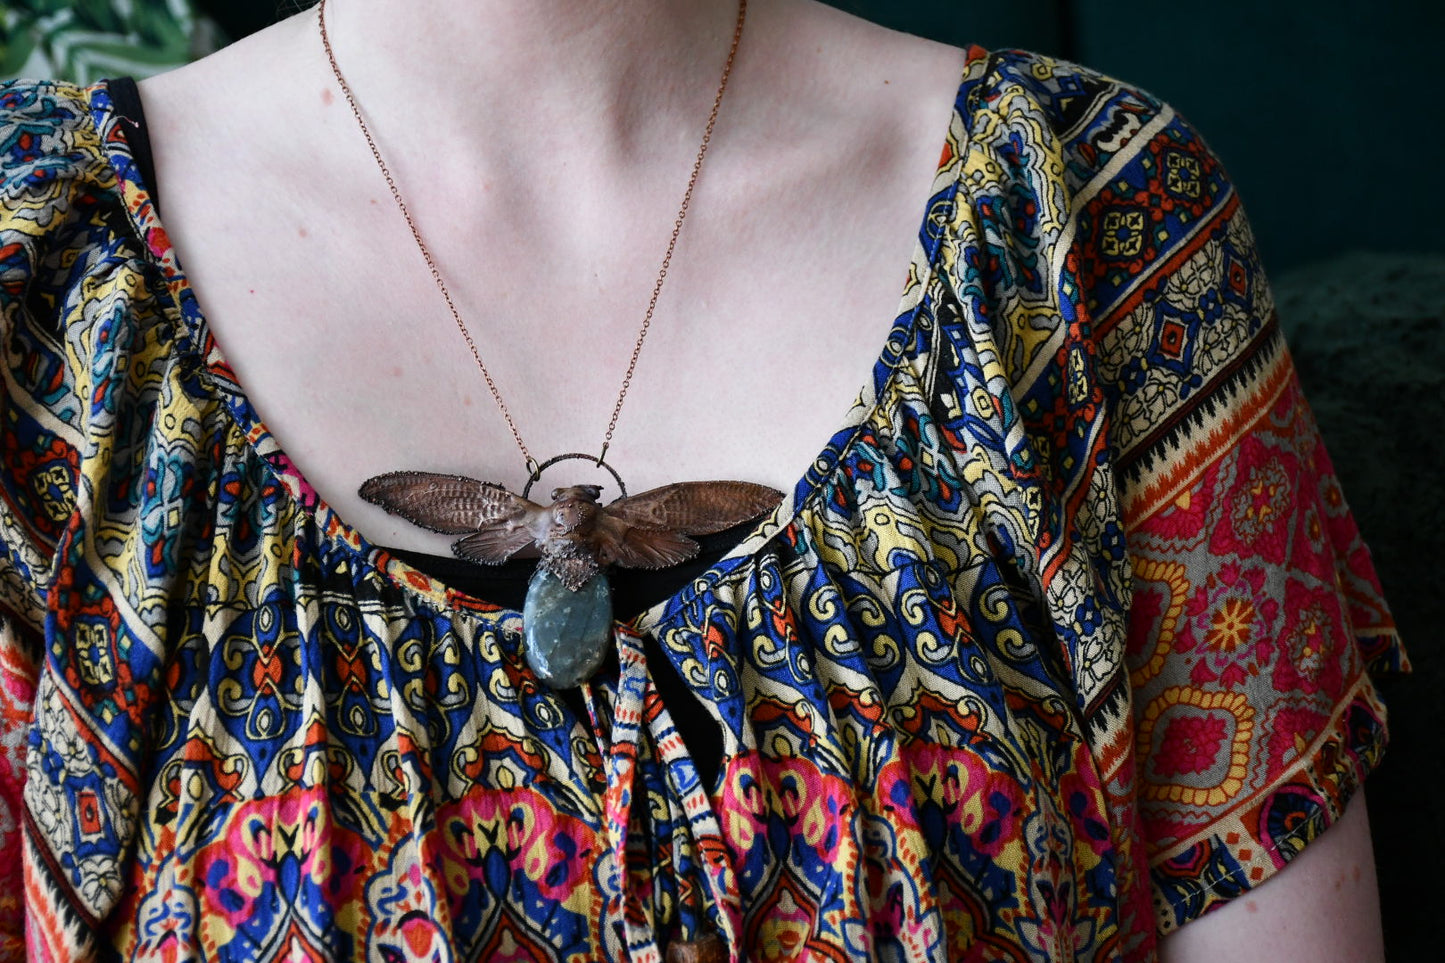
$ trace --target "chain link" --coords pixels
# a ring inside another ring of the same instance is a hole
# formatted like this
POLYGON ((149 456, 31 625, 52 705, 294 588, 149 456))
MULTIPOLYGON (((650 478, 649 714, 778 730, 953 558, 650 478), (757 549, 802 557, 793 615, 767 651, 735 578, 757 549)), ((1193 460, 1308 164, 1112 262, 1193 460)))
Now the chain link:
MULTIPOLYGON (((337 63, 326 26, 326 0, 321 0, 318 9, 319 30, 323 47, 333 72, 398 208, 405 220, 432 276, 524 459, 530 478, 535 479, 541 468, 529 451, 492 375, 485 364, 478 346, 460 315, 438 268, 413 219, 362 115, 355 98, 337 63)), ((605 435, 598 461, 605 464, 605 459, 649 329, 714 128, 742 35, 748 0, 739 0, 738 14, 732 39, 720 81, 680 207, 669 240, 605 435)))

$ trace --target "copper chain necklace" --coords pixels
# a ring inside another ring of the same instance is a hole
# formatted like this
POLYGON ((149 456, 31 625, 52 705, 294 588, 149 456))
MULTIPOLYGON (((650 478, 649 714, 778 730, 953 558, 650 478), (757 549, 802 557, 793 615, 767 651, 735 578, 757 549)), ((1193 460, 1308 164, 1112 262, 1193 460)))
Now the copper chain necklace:
POLYGON ((445 303, 523 457, 529 478, 520 496, 498 485, 463 476, 411 471, 391 472, 368 479, 360 489, 361 497, 424 528, 441 533, 465 535, 451 546, 459 557, 486 564, 498 564, 534 544, 542 555, 529 586, 523 613, 525 659, 539 678, 556 687, 569 687, 588 679, 603 659, 612 630, 611 590, 604 570, 611 564, 658 569, 691 558, 699 548, 687 535, 710 534, 755 517, 772 508, 782 496, 768 487, 742 482, 679 482, 629 497, 617 471, 605 460, 669 267, 715 125, 743 31, 747 4, 741 0, 731 45, 692 170, 598 455, 570 451, 539 464, 530 452, 407 207, 337 63, 326 27, 326 0, 321 0, 317 14, 321 41, 335 78, 445 303), (612 475, 623 497, 607 505, 599 504, 600 486, 583 485, 554 489, 549 507, 528 501, 529 490, 547 467, 569 458, 592 461, 612 475))

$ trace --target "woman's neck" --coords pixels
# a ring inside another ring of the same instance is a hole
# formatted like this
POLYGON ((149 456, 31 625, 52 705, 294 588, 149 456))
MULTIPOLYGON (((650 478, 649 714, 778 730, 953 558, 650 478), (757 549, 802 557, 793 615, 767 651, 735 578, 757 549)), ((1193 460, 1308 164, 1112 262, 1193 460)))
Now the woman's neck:
MULTIPOLYGON (((627 155, 651 149, 682 118, 689 137, 700 124, 713 97, 737 16, 736 0, 601 0, 585 4, 572 0, 472 0, 463 4, 442 0, 326 0, 326 22, 339 68, 370 115, 379 119, 415 117, 418 108, 450 111, 448 122, 455 134, 496 144, 497 138, 517 138, 514 148, 530 155, 539 145, 533 140, 564 128, 591 141, 588 150, 627 155), (605 121, 605 126, 578 125, 579 117, 605 121), (519 125, 519 114, 535 122, 519 125)), ((767 0, 752 0, 755 15, 767 0)))

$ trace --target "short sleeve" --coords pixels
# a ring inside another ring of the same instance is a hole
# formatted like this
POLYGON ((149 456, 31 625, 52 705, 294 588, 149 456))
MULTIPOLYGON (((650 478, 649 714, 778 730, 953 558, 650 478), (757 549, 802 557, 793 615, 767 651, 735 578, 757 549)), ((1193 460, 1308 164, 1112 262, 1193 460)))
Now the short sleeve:
POLYGON ((79 293, 78 279, 88 260, 90 189, 99 173, 100 153, 79 139, 87 116, 73 86, 17 81, 0 85, 0 358, 0 445, 4 454, 0 479, 0 725, 0 959, 18 959, 24 955, 21 869, 23 844, 22 799, 46 611, 46 587, 54 553, 74 513, 83 439, 83 412, 70 371, 63 318, 79 293))
POLYGON ((1369 673, 1408 668, 1380 587, 1299 386, 1239 196, 1201 138, 1171 108, 1138 94, 1124 146, 1077 197, 1081 277, 1093 326, 1096 372, 1108 402, 1110 436, 1132 577, 1125 660, 1131 692, 1136 766, 1134 792, 1160 932, 1168 932, 1268 878, 1335 820, 1385 747, 1385 714, 1369 673))
POLYGON ((1122 959, 1153 960, 1157 938, 1269 878, 1336 819, 1385 748, 1385 714, 1370 673, 1408 668, 1387 607, 1297 381, 1255 245, 1236 190, 1203 139, 1166 103, 1094 71, 1027 52, 999 51, 989 55, 967 97, 969 122, 955 223, 954 285, 978 326, 970 333, 998 359, 1026 447, 1004 470, 1031 487, 1033 543, 1017 568, 1046 618, 1039 634, 1058 656, 1106 813, 1122 959))
POLYGON ((0 245, 0 323, 3 334, 3 422, 4 472, 0 479, 0 591, 7 618, 35 631, 42 626, 44 602, 41 584, 62 531, 74 508, 74 483, 78 465, 75 404, 64 369, 66 359, 60 324, 65 265, 74 254, 64 249, 70 193, 76 186, 70 157, 56 147, 65 136, 65 101, 52 96, 46 85, 16 82, 0 87, 0 245))

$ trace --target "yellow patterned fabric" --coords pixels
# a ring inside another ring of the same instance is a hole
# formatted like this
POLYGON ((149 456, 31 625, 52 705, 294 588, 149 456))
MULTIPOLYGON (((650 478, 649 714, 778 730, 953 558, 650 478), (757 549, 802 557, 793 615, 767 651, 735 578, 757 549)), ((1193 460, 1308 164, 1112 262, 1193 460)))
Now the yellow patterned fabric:
POLYGON ((519 613, 461 593, 371 545, 318 498, 260 421, 220 353, 135 165, 107 87, 24 82, 0 88, 0 317, 3 321, 0 703, 0 950, 42 960, 660 960, 669 942, 715 931, 734 960, 1152 960, 1158 937, 1267 878, 1334 820, 1384 747, 1384 715, 1368 673, 1406 667, 1387 609, 1296 382, 1239 200, 1208 148, 1167 105, 1093 72, 1033 55, 971 48, 898 314, 856 406, 782 505, 701 578, 614 631, 618 663, 594 679, 585 717, 531 677, 520 654, 519 613), (723 771, 704 786, 655 686, 644 648, 655 645, 712 714, 723 739, 723 771))

